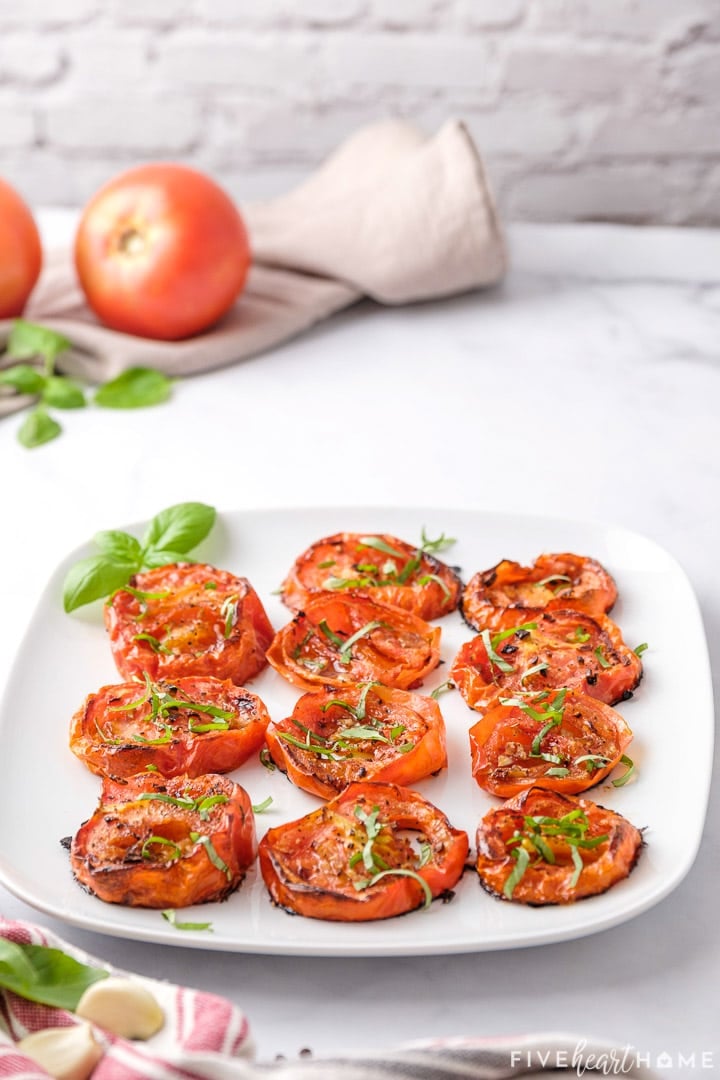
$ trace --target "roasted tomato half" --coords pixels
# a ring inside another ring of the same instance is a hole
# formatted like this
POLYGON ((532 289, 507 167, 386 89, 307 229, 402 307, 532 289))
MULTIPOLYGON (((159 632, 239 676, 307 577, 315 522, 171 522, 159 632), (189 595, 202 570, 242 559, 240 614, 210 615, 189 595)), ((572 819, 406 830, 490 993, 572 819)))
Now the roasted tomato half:
MULTIPOLYGON (((387 534, 338 533, 315 543, 297 559, 282 586, 283 602, 294 611, 302 610, 314 596, 322 592, 361 591, 377 602, 397 606, 427 620, 435 619, 452 611, 457 607, 462 586, 456 571, 439 560, 422 546, 418 548, 387 534)), ((444 542, 424 541, 427 546, 444 542)))
POLYGON ((268 747, 276 763, 298 787, 324 798, 332 798, 352 782, 362 780, 384 781, 409 785, 447 766, 444 721, 437 703, 430 698, 372 683, 348 686, 337 692, 330 688, 305 694, 296 703, 292 716, 269 726, 266 735, 268 747))
POLYGON ((469 731, 473 774, 480 788, 506 799, 535 785, 570 794, 579 793, 601 781, 620 761, 633 733, 618 712, 583 693, 562 689, 545 691, 514 698, 506 696, 491 702, 486 713, 469 731))
POLYGON ((89 696, 72 718, 69 747, 93 773, 117 778, 132 776, 150 767, 166 777, 182 774, 195 777, 207 773, 225 773, 236 769, 263 745, 269 716, 261 698, 229 681, 197 676, 153 683, 147 676, 144 685, 136 682, 105 686, 89 696))
POLYGON ((642 675, 642 665, 638 656, 624 644, 619 628, 606 616, 591 617, 581 612, 568 610, 536 612, 529 621, 518 624, 518 610, 510 608, 497 621, 493 630, 485 629, 476 637, 462 646, 453 664, 450 676, 471 708, 484 712, 493 698, 559 688, 577 689, 607 704, 612 704, 630 698, 642 675))
POLYGON ((353 783, 336 798, 305 817, 270 830, 261 841, 259 849, 260 869, 274 902, 292 912, 314 918, 338 921, 365 921, 392 917, 430 903, 432 899, 452 889, 460 878, 468 852, 468 834, 452 828, 444 814, 417 793, 391 784, 353 783))
POLYGON ((397 608, 379 604, 363 594, 344 594, 322 593, 310 602, 292 621, 276 635, 266 655, 270 663, 284 678, 304 689, 313 689, 325 685, 345 685, 376 681, 402 690, 421 685, 423 678, 439 664, 440 630, 416 616, 397 608))
POLYGON ((245 790, 226 777, 212 774, 195 778, 179 777, 167 780, 157 775, 143 774, 125 781, 105 780, 98 810, 77 832, 71 846, 71 868, 78 881, 105 902, 152 908, 176 908, 222 899, 238 887, 255 855, 255 828, 251 802, 245 790))
MULTIPOLYGON (((594 616, 603 614, 611 609, 617 597, 617 588, 613 579, 597 560, 569 553, 541 555, 532 566, 528 567, 505 559, 492 568, 475 574, 464 589, 461 601, 461 610, 466 622, 476 630, 493 627, 497 610, 509 607, 522 609, 573 608, 594 616)), ((519 622, 524 621, 520 610, 516 617, 519 622)))
POLYGON ((593 802, 537 787, 526 791, 486 814, 480 824, 477 835, 477 868, 483 888, 501 898, 531 905, 564 904, 603 892, 630 874, 637 860, 643 843, 640 831, 622 816, 593 802))
POLYGON ((127 587, 117 590, 105 606, 105 620, 116 665, 124 679, 149 675, 151 679, 174 679, 183 675, 206 675, 243 685, 266 666, 265 652, 273 636, 273 630, 258 596, 248 581, 208 565, 179 563, 157 568, 134 576, 127 587))

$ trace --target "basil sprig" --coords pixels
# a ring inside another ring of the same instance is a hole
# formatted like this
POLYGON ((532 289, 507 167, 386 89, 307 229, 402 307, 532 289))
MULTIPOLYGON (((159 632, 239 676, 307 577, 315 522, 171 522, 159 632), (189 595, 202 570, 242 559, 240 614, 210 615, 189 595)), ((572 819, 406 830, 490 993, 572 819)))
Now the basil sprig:
POLYGON ((0 938, 0 986, 17 994, 27 1000, 72 1011, 76 1008, 85 990, 94 983, 107 977, 109 972, 83 964, 58 949, 33 944, 19 944, 0 938))
MULTIPOLYGON (((6 386, 33 398, 33 407, 26 415, 17 433, 18 441, 28 449, 40 446, 58 437, 62 431, 60 423, 48 412, 48 408, 64 410, 83 408, 87 405, 85 390, 72 378, 54 373, 56 360, 71 347, 71 342, 63 335, 43 326, 18 318, 13 324, 6 348, 6 356, 19 361, 42 359, 42 367, 20 362, 0 371, 0 386, 6 386)), ((96 392, 93 399, 95 404, 110 408, 135 408, 159 404, 169 398, 172 382, 163 373, 148 368, 134 367, 104 384, 96 392)))
POLYGON ((127 585, 131 577, 143 569, 157 567, 186 560, 186 555, 208 535, 215 521, 216 513, 214 507, 198 502, 186 502, 169 507, 152 518, 141 540, 128 533, 116 529, 97 533, 94 540, 101 553, 84 559, 73 565, 66 575, 63 590, 64 609, 68 613, 83 605, 107 596, 127 585))

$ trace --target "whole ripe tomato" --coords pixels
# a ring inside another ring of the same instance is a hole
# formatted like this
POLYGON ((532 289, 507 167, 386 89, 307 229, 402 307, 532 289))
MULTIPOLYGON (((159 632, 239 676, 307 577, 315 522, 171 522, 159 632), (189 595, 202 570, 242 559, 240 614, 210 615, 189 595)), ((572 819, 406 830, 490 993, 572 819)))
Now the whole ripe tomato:
POLYGON ((88 303, 100 320, 113 329, 144 337, 173 340, 189 337, 209 327, 227 312, 243 289, 250 262, 249 242, 243 220, 229 196, 210 178, 183 165, 155 163, 131 169, 106 184, 84 209, 75 239, 75 265, 88 303))
POLYGON ((0 178, 0 318, 13 318, 21 314, 40 273, 42 262, 42 252, 39 232, 29 208, 14 189, 0 178))

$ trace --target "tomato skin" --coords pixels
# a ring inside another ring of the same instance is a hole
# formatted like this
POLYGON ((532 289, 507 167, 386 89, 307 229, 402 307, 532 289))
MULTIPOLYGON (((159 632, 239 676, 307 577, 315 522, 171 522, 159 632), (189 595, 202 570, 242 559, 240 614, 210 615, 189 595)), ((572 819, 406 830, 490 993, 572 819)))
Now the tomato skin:
POLYGON ((359 720, 341 706, 327 704, 336 699, 357 707, 363 692, 363 686, 348 686, 337 692, 330 688, 305 694, 296 703, 292 716, 278 722, 271 722, 266 733, 267 745, 276 764, 300 788, 322 798, 332 798, 354 781, 388 782, 408 786, 447 766, 444 720, 436 701, 420 695, 378 685, 370 688, 365 698, 367 716, 359 720), (307 729, 332 744, 338 732, 359 725, 375 724, 388 741, 365 739, 352 740, 347 750, 337 752, 342 760, 333 760, 309 750, 304 750, 282 738, 284 734, 303 741, 307 729), (390 732, 397 725, 405 729, 393 739, 390 732), (405 753, 397 747, 412 742, 412 748, 405 753))
POLYGON ((513 671, 504 672, 489 659, 482 633, 463 645, 453 663, 450 676, 471 708, 483 713, 496 696, 512 696, 520 691, 538 691, 563 688, 577 689, 609 705, 629 698, 642 677, 642 663, 635 653, 626 646, 618 626, 606 616, 592 617, 576 610, 528 611, 520 612, 512 607, 498 613, 493 624, 493 634, 518 625, 519 634, 505 640, 498 648, 503 661, 512 664, 513 671), (539 663, 548 663, 547 669, 524 678, 522 673, 539 663), (527 615, 537 628, 526 632, 520 629, 527 615), (578 633, 588 637, 583 641, 575 639, 578 633), (600 663, 597 649, 607 665, 600 663))
MULTIPOLYGON (((585 694, 567 690, 564 697, 561 724, 547 732, 539 746, 542 752, 562 758, 563 766, 570 770, 567 776, 548 776, 548 770, 558 767, 556 763, 531 754, 533 742, 543 729, 545 720, 534 718, 518 706, 503 705, 497 697, 489 705, 487 711, 469 731, 473 775, 481 788, 502 798, 508 798, 536 785, 567 794, 577 794, 595 785, 605 778, 619 762, 632 737, 632 732, 618 712, 585 694), (607 758, 607 762, 589 771, 584 761, 574 765, 574 758, 591 754, 607 758)), ((537 712, 545 712, 558 698, 559 691, 552 691, 542 702, 535 702, 531 696, 524 701, 537 712)))
POLYGON ((42 251, 40 235, 31 211, 19 194, 5 181, 0 177, 0 318, 13 318, 21 315, 39 276, 42 264, 42 251))
POLYGON ((122 589, 117 591, 105 605, 104 614, 114 659, 120 673, 126 680, 148 676, 154 681, 200 674, 230 680, 240 687, 266 667, 265 651, 273 636, 273 630, 258 596, 247 580, 205 564, 176 563, 134 575, 128 584, 135 589, 151 595, 143 600, 122 589), (235 617, 228 624, 229 612, 223 605, 237 602, 235 617))
POLYGON ((421 684, 424 677, 439 664, 440 629, 401 609, 378 604, 362 593, 345 594, 321 593, 285 627, 276 634, 267 653, 268 662, 287 680, 305 690, 312 690, 324 685, 342 686, 373 680, 398 689, 408 689, 421 684), (324 622, 331 633, 346 640, 372 622, 383 624, 360 639, 352 648, 349 662, 343 663, 340 657, 341 651, 320 627, 324 622))
POLYGON ((305 817, 270 830, 261 840, 258 853, 261 872, 274 902, 290 911, 313 918, 354 922, 389 918, 415 909, 423 903, 423 888, 413 878, 388 876, 368 887, 357 890, 354 883, 367 879, 368 873, 361 861, 350 868, 350 857, 362 849, 368 836, 355 813, 356 806, 370 814, 377 806, 384 827, 379 841, 385 861, 395 868, 409 864, 427 883, 434 897, 454 888, 463 871, 468 852, 468 834, 452 827, 443 813, 415 792, 392 784, 353 783, 339 796, 305 817), (407 841, 395 834, 402 830, 418 831, 431 846, 433 852, 424 867, 409 854, 407 841))
POLYGON ((639 856, 643 843, 641 832, 621 815, 590 801, 536 787, 522 792, 501 806, 488 812, 481 821, 477 834, 477 868, 483 888, 499 898, 506 901, 503 888, 516 863, 506 843, 512 836, 514 831, 523 829, 525 816, 543 816, 559 818, 579 808, 589 821, 588 838, 607 835, 608 839, 597 847, 580 851, 584 866, 576 885, 571 884, 574 868, 567 843, 557 842, 552 844, 556 860, 555 864, 539 860, 532 862, 512 893, 511 901, 536 906, 569 903, 604 892, 630 874, 639 856))
POLYGON ((98 809, 79 829, 71 844, 71 866, 76 879, 104 902, 151 908, 183 907, 222 899, 237 888, 256 854, 255 828, 251 802, 245 790, 225 777, 212 774, 196 778, 181 776, 169 780, 151 773, 119 781, 105 779, 98 809), (198 800, 222 795, 228 802, 212 805, 204 814, 153 799, 139 800, 140 794, 151 793, 198 800), (227 866, 227 872, 212 863, 205 845, 190 838, 191 831, 209 839, 218 858, 227 866), (150 844, 144 857, 141 851, 150 837, 163 837, 182 848, 178 858, 170 846, 150 844))
MULTIPOLYGON (((567 609, 581 610, 592 616, 603 615, 611 609, 617 597, 617 587, 612 577, 598 561, 570 553, 542 554, 529 568, 509 560, 503 560, 495 566, 474 575, 464 589, 461 601, 461 612, 468 625, 477 630, 493 626, 499 610, 509 607, 517 609, 567 609), (542 583, 554 574, 571 580, 542 583)), ((526 622, 530 615, 521 610, 517 610, 517 623, 526 622)))
POLYGON ((233 201, 210 177, 180 164, 154 163, 134 168, 114 178, 95 195, 84 209, 75 238, 75 266, 89 306, 108 328, 148 338, 176 340, 194 335, 215 323, 232 306, 244 286, 250 263, 250 249, 245 225, 233 201))
POLYGON ((328 581, 342 579, 363 581, 353 591, 360 591, 378 603, 394 605, 412 613, 427 621, 434 620, 456 609, 459 601, 461 581, 453 569, 430 554, 418 555, 417 548, 389 534, 338 533, 316 542, 297 559, 282 585, 282 601, 295 612, 300 611, 318 594, 325 591, 345 593, 352 590, 328 586, 328 581), (420 559, 418 568, 408 576, 407 582, 371 585, 373 578, 386 581, 388 574, 382 575, 383 564, 394 561, 399 573, 416 555, 420 559), (360 542, 371 537, 395 549, 402 557, 397 559, 360 542), (373 565, 378 571, 374 574, 360 568, 373 565), (434 579, 421 583, 425 575, 434 575, 434 579))
POLYGON ((166 778, 183 774, 194 778, 208 773, 226 773, 238 768, 263 746, 269 716, 261 698, 229 681, 205 677, 188 677, 154 684, 157 692, 186 701, 212 706, 230 714, 227 729, 193 732, 189 725, 212 724, 212 717, 182 706, 161 717, 161 723, 172 730, 172 741, 158 745, 147 745, 137 739, 156 740, 164 737, 164 729, 151 721, 151 702, 147 700, 136 708, 127 710, 128 705, 147 696, 145 686, 136 682, 105 686, 89 696, 73 718, 70 731, 70 749, 90 770, 98 775, 119 778, 139 774, 151 766, 166 778))

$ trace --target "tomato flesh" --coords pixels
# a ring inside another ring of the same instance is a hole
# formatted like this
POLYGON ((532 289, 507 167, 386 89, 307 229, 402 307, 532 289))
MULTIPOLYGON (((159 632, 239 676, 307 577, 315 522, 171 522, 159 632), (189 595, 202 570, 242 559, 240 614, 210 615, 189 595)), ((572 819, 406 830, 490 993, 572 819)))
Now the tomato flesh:
POLYGON ((192 675, 201 675, 230 680, 240 686, 266 667, 265 651, 272 640, 273 631, 260 600, 248 581, 208 565, 176 563, 135 575, 129 583, 134 592, 119 589, 105 606, 104 613, 114 659, 121 675, 126 679, 150 677, 154 681, 192 675))
POLYGON ((469 730, 473 775, 481 788, 505 799, 536 785, 570 794, 577 794, 598 783, 607 776, 619 762, 632 738, 632 732, 618 712, 587 695, 569 690, 551 690, 514 699, 503 698, 492 701, 483 717, 469 730), (517 704, 502 704, 513 699, 517 704))
POLYGON ((456 572, 438 559, 389 534, 338 533, 315 543, 297 559, 282 586, 283 602, 294 611, 301 611, 315 595, 327 591, 334 592, 361 591, 376 602, 397 606, 426 620, 434 620, 456 609, 462 584, 456 572), (379 550, 372 544, 381 544, 386 550, 379 550))
MULTIPOLYGON (((593 559, 569 553, 541 555, 530 568, 509 560, 504 560, 488 570, 475 574, 464 589, 461 602, 461 610, 466 622, 473 628, 478 630, 494 625, 498 610, 510 607, 517 609, 537 609, 570 608, 583 611, 592 616, 602 615, 611 609, 617 597, 617 589, 614 580, 601 564, 593 559)), ((516 615, 518 623, 525 621, 529 616, 518 610, 516 615)))
POLYGON ((269 716, 261 698, 229 681, 205 677, 188 677, 145 684, 135 682, 106 686, 90 696, 72 718, 69 747, 93 773, 113 777, 128 777, 150 768, 167 777, 183 774, 193 777, 209 773, 226 773, 238 768, 263 745, 269 716))
POLYGON ((267 654, 268 661, 284 678, 305 690, 327 685, 340 686, 375 681, 400 689, 408 689, 421 684, 424 678, 439 662, 440 629, 401 609, 379 604, 362 594, 347 595, 323 593, 314 598, 292 621, 276 635, 267 654))
POLYGON ((563 610, 524 613, 532 617, 526 622, 517 623, 523 613, 508 607, 498 616, 491 631, 486 629, 479 635, 463 645, 454 661, 450 676, 470 707, 483 712, 495 696, 510 697, 518 693, 564 688, 577 689, 607 704, 612 704, 630 697, 642 675, 642 665, 638 656, 624 644, 619 628, 606 616, 591 617, 579 611, 563 610), (494 660, 488 653, 488 643, 495 654, 494 660))
POLYGON ((354 781, 369 780, 409 785, 445 767, 447 763, 444 722, 438 704, 428 697, 375 684, 348 686, 337 692, 329 688, 303 695, 296 704, 291 716, 268 727, 266 737, 273 759, 298 787, 324 798, 332 798, 354 781))
POLYGON ((639 830, 622 816, 587 799, 581 799, 536 787, 522 792, 499 808, 491 810, 481 821, 477 834, 477 870, 484 889, 501 898, 531 905, 564 904, 604 892, 629 875, 637 860, 642 846, 642 836, 639 830), (514 853, 521 845, 529 854, 528 866, 508 896, 508 881, 519 862, 514 853), (564 827, 565 835, 583 838, 580 844, 574 845, 564 838, 562 825, 540 824, 543 818, 558 823, 577 813, 564 827), (542 857, 532 839, 538 836, 551 853, 552 862, 542 857), (575 845, 582 863, 580 873, 572 857, 575 845), (522 845, 517 842, 518 833, 522 838, 522 845))
POLYGON ((415 909, 424 903, 424 890, 417 878, 422 878, 433 898, 455 887, 463 871, 468 851, 468 834, 452 828, 444 814, 417 793, 395 785, 375 783, 353 783, 335 799, 305 817, 268 831, 259 846, 260 870, 274 902, 292 912, 314 918, 336 921, 365 921, 392 917, 415 909), (394 871, 373 882, 379 867, 394 871), (414 834, 424 847, 419 849, 406 833, 414 834))
POLYGON ((99 807, 72 839, 71 866, 76 879, 104 902, 151 908, 178 908, 222 899, 237 888, 256 855, 253 809, 246 791, 224 776, 178 777, 169 779, 147 773, 124 781, 105 780, 99 807))

